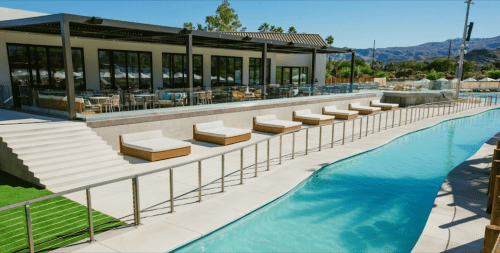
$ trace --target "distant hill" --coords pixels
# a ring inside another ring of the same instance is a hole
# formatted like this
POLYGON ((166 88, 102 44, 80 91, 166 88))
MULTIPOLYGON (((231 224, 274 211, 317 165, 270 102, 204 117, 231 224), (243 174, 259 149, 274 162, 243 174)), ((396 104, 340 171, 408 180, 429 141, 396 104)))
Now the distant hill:
MULTIPOLYGON (((436 58, 447 57, 450 43, 451 40, 451 56, 458 55, 461 43, 461 39, 453 39, 442 42, 431 42, 415 46, 407 47, 376 48, 376 53, 375 58, 384 62, 384 64, 391 62, 395 62, 412 60, 419 61, 430 61, 436 58)), ((500 48, 500 36, 496 37, 490 38, 477 38, 467 42, 469 54, 466 55, 466 60, 474 49, 495 49, 500 48)), ((470 57, 483 61, 495 54, 498 58, 497 51, 491 51, 477 51, 470 57), (492 54, 482 58, 481 53, 492 54)), ((371 49, 356 49, 356 56, 364 59, 368 62, 371 62, 373 50, 371 49)), ((349 54, 332 54, 332 60, 345 59, 351 55, 349 54)))

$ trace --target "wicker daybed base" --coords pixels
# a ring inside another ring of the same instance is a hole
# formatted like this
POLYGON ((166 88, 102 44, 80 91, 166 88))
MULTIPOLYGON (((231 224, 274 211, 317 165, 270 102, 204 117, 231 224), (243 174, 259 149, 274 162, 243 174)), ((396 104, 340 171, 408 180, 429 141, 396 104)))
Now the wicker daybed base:
POLYGON ((329 124, 334 122, 334 119, 322 120, 317 120, 301 118, 298 118, 296 117, 294 115, 292 120, 298 122, 302 122, 303 124, 314 125, 318 125, 329 124))
POLYGON ((358 114, 347 115, 343 114, 328 113, 323 111, 323 113, 324 115, 335 116, 336 119, 348 120, 353 119, 358 117, 358 114))
POLYGON ((253 130, 258 131, 271 133, 275 133, 277 134, 295 130, 297 130, 301 129, 301 126, 288 127, 288 128, 275 127, 265 126, 257 124, 256 125, 254 121, 253 130))
POLYGON ((375 107, 379 107, 383 110, 394 110, 398 109, 398 107, 386 106, 379 105, 375 107))
POLYGON ((191 146, 187 147, 159 152, 150 152, 136 149, 128 147, 122 145, 122 139, 121 135, 119 136, 120 140, 120 153, 130 156, 150 161, 152 162, 165 159, 188 155, 191 153, 191 146))
POLYGON ((195 126, 193 126, 193 139, 198 140, 196 141, 208 142, 217 144, 222 145, 228 145, 244 141, 250 140, 251 138, 251 133, 241 135, 227 138, 225 137, 218 137, 216 136, 197 133, 195 131, 195 126))

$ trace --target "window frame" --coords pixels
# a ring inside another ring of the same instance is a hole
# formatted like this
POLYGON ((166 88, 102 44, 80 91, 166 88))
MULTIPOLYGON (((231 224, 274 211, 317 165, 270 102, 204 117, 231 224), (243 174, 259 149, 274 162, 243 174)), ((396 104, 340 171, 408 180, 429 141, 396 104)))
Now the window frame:
POLYGON ((301 85, 307 85, 310 77, 308 71, 309 71, 309 67, 307 66, 276 66, 276 69, 281 68, 281 80, 277 80, 276 78, 276 83, 280 84, 281 85, 294 85, 293 83, 287 84, 283 84, 284 74, 284 70, 285 68, 290 69, 290 82, 292 82, 292 73, 294 68, 299 68, 299 72, 298 87, 301 87, 301 85), (302 73, 306 73, 306 79, 305 84, 303 84, 301 83, 301 79, 300 77, 302 73), (306 72, 302 72, 302 71, 305 67, 307 71, 306 72))
MULTIPOLYGON (((254 77, 255 77, 257 72, 257 68, 258 66, 259 73, 259 85, 261 85, 260 82, 261 79, 260 76, 262 72, 262 58, 250 57, 249 60, 249 69, 248 67, 249 75, 249 84, 252 85, 257 85, 257 83, 251 83, 250 78, 251 69, 252 67, 254 68, 253 73, 254 71, 254 77), (258 65, 256 63, 257 61, 255 60, 259 59, 260 60, 260 64, 258 65), (251 64, 251 59, 254 59, 254 64, 251 64)), ((266 73, 267 74, 266 79, 266 85, 269 85, 271 80, 271 65, 272 61, 271 58, 265 58, 267 59, 267 63, 266 68, 267 68, 266 73)))
MULTIPOLYGON (((175 85, 174 80, 174 59, 173 61, 174 56, 181 56, 182 58, 182 72, 186 71, 187 73, 187 66, 186 62, 187 58, 186 54, 176 53, 162 52, 162 88, 180 89, 180 88, 174 87, 166 87, 167 85, 170 86, 175 85), (169 84, 166 84, 163 80, 163 71, 164 67, 163 64, 163 60, 165 55, 168 55, 169 59, 170 66, 169 67, 170 71, 169 72, 169 84)), ((202 87, 204 86, 203 73, 204 68, 203 67, 203 55, 201 54, 193 54, 193 60, 192 58, 193 66, 193 88, 196 87, 202 87), (196 82, 195 84, 194 74, 195 76, 194 67, 194 57, 201 57, 201 83, 197 84, 196 82)), ((183 76, 181 84, 180 82, 180 84, 181 88, 190 88, 186 86, 188 82, 183 76)))
POLYGON ((216 59, 216 74, 217 78, 215 83, 212 83, 212 78, 210 81, 211 85, 216 86, 230 87, 233 86, 243 86, 243 57, 235 56, 210 55, 210 67, 211 71, 210 76, 214 76, 212 72, 212 58, 215 57, 216 59), (228 63, 227 59, 229 58, 233 58, 234 79, 234 83, 228 83, 227 79, 228 75, 228 63), (220 80, 220 63, 219 59, 224 57, 226 61, 225 66, 225 70, 226 80, 223 84, 220 80), (236 83, 236 66, 237 60, 239 60, 241 64, 240 83, 236 83))
MULTIPOLYGON (((12 43, 6 43, 7 51, 7 58, 9 69, 9 75, 11 83, 13 82, 11 69, 13 65, 10 60, 9 46, 22 46, 27 48, 28 64, 27 66, 29 74, 29 81, 30 87, 37 88, 44 88, 56 90, 66 90, 66 85, 64 85, 64 88, 59 88, 52 83, 53 76, 50 73, 52 69, 52 63, 49 50, 51 48, 62 49, 62 46, 53 46, 34 44, 12 43), (41 47, 45 49, 45 53, 47 57, 48 84, 49 85, 35 85, 34 82, 35 79, 40 80, 39 69, 39 65, 38 56, 35 56, 35 62, 36 63, 32 64, 32 59, 31 48, 36 48, 41 47), (35 78, 33 75, 33 70, 37 70, 35 78)), ((86 91, 87 89, 85 61, 85 57, 84 48, 78 47, 71 47, 71 50, 80 50, 82 57, 83 85, 86 91)))
POLYGON ((112 90, 118 90, 118 86, 116 85, 115 78, 114 56, 114 52, 125 52, 125 65, 124 67, 126 71, 126 75, 125 80, 126 78, 127 89, 121 89, 129 91, 128 85, 129 87, 128 67, 129 69, 128 58, 128 53, 138 53, 138 58, 139 64, 138 62, 139 84, 139 90, 141 85, 141 79, 140 74, 141 76, 140 56, 143 52, 150 55, 151 79, 151 83, 150 92, 152 92, 154 88, 153 77, 153 57, 152 52, 144 51, 125 50, 109 49, 99 49, 97 54, 99 70, 100 90, 105 90, 102 87, 102 81, 100 76, 101 70, 101 65, 99 56, 100 52, 106 52, 111 55, 109 55, 110 81, 112 90))

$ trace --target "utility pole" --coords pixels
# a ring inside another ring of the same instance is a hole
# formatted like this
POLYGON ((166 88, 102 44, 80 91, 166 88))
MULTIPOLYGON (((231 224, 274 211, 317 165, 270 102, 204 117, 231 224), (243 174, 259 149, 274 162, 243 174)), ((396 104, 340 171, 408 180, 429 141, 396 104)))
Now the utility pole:
POLYGON ((466 1, 467 5, 467 8, 465 21, 463 37, 462 43, 460 51, 460 56, 457 82, 456 91, 456 99, 458 99, 460 90, 460 85, 462 76, 463 66, 463 61, 464 59, 466 38, 468 25, 468 21, 470 6, 472 3, 473 5, 472 0, 468 0, 466 1))
POLYGON ((371 68, 373 69, 374 65, 375 57, 375 41, 374 39, 373 53, 372 64, 371 68))

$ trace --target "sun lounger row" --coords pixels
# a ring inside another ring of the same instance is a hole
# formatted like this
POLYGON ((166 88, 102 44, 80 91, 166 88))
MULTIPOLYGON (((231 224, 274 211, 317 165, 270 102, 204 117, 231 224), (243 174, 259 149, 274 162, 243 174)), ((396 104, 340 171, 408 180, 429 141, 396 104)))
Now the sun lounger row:
MULTIPOLYGON (((313 114, 310 109, 300 110, 294 111, 292 115, 292 121, 277 119, 276 115, 271 115, 257 116, 253 118, 253 130, 278 134, 290 131, 299 130, 303 124, 315 125, 330 124, 334 122, 335 118, 347 120, 356 118, 360 114, 371 114, 385 110, 393 110, 399 106, 396 104, 390 104, 382 103, 378 100, 373 100, 370 104, 378 107, 362 106, 358 103, 351 103, 348 110, 341 110, 333 106, 324 107, 321 114, 313 114)), ((120 143, 120 152, 123 154, 151 161, 154 161, 187 155, 191 154, 191 144, 187 142, 163 137, 161 130, 152 131, 120 135, 119 139, 120 143)), ((247 129, 234 128, 224 126, 223 121, 212 121, 214 122, 200 123, 193 125, 193 139, 199 141, 213 143, 221 145, 228 145, 252 139, 251 138, 251 130, 247 129)))

